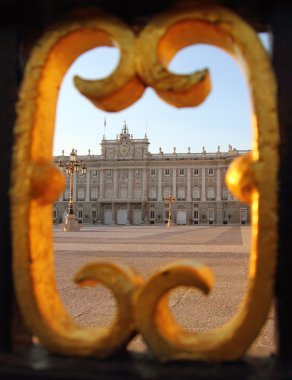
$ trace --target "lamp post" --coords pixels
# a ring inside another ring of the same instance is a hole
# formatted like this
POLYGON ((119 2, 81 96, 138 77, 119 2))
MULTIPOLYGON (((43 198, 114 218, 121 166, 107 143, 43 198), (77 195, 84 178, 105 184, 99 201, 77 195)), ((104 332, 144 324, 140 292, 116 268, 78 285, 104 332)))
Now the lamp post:
POLYGON ((70 154, 70 158, 68 162, 64 162, 60 160, 58 166, 61 172, 66 173, 64 174, 70 178, 69 193, 69 202, 67 214, 65 223, 64 227, 64 231, 79 231, 79 227, 78 223, 77 218, 74 214, 73 205, 73 179, 74 173, 79 172, 79 168, 81 168, 82 175, 85 175, 87 170, 86 163, 82 161, 82 163, 77 160, 77 156, 76 152, 73 148, 70 154))
POLYGON ((166 200, 166 205, 168 205, 168 219, 167 226, 168 228, 171 224, 172 220, 172 204, 175 203, 176 199, 173 195, 168 195, 170 196, 166 197, 165 202, 166 200))

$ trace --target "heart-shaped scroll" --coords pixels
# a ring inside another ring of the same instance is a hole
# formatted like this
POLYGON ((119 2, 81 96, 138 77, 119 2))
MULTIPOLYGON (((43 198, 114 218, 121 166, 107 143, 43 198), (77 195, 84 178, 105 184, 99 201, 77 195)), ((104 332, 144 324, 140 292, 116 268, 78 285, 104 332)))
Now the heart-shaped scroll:
POLYGON ((136 331, 140 331, 149 347, 163 360, 182 359, 230 360, 241 356, 257 336, 266 319, 273 293, 277 245, 277 208, 278 132, 275 82, 269 58, 252 28, 231 11, 215 6, 181 6, 155 17, 136 37, 129 27, 117 19, 101 12, 77 16, 60 24, 45 34, 35 46, 26 67, 17 109, 18 119, 16 124, 11 191, 13 243, 14 256, 13 265, 15 287, 21 311, 29 327, 44 345, 53 351, 64 354, 107 356, 124 346, 136 331), (252 239, 248 287, 244 300, 233 318, 223 326, 205 334, 185 333, 172 319, 165 300, 170 289, 179 285, 196 286, 206 292, 212 285, 211 275, 205 267, 190 263, 173 264, 153 275, 145 284, 133 270, 108 264, 97 264, 76 275, 79 283, 102 281, 111 288, 122 311, 128 304, 129 316, 119 314, 110 331, 104 332, 77 326, 66 312, 57 291, 53 267, 52 208, 51 203, 63 189, 64 179, 51 165, 56 106, 61 81, 70 64, 82 53, 94 47, 118 45, 122 54, 117 68, 111 76, 100 81, 89 81, 75 77, 75 83, 79 90, 97 106, 108 111, 118 111, 130 105, 140 97, 147 86, 151 86, 162 99, 178 107, 198 105, 210 92, 210 80, 208 70, 203 70, 191 75, 174 75, 167 70, 167 64, 179 49, 194 43, 206 43, 222 48, 240 63, 246 75, 253 107, 253 152, 231 163, 227 176, 228 186, 238 198, 252 205, 252 239), (110 277, 109 283, 104 276, 105 270, 110 277), (147 313, 140 312, 146 306, 147 313), (116 340, 111 335, 116 334, 116 340))

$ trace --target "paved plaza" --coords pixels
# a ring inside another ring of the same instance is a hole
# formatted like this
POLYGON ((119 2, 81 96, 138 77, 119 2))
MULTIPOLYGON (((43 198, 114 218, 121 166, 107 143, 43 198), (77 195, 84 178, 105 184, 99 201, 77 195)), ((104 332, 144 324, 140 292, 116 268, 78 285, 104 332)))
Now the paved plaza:
MULTIPOLYGON (((79 288, 72 283, 72 277, 85 263, 100 261, 120 262, 129 264, 147 278, 161 266, 182 259, 194 259, 207 265, 213 270, 216 279, 214 288, 208 297, 198 291, 183 287, 173 291, 170 300, 170 304, 175 317, 183 327, 193 331, 205 331, 221 325, 230 319, 240 303, 245 292, 247 282, 249 259, 250 235, 251 229, 247 226, 174 226, 169 228, 162 226, 129 226, 113 227, 102 226, 98 227, 85 227, 79 232, 64 232, 54 229, 56 275, 58 288, 65 305, 72 316, 78 323, 89 326, 104 326, 109 324, 113 317, 115 306, 115 301, 108 290, 100 286, 93 288, 79 288)), ((250 349, 250 354, 265 355, 275 352, 274 322, 274 311, 272 310, 261 334, 250 349)), ((141 351, 145 349, 142 339, 138 336, 130 344, 128 348, 141 351)))

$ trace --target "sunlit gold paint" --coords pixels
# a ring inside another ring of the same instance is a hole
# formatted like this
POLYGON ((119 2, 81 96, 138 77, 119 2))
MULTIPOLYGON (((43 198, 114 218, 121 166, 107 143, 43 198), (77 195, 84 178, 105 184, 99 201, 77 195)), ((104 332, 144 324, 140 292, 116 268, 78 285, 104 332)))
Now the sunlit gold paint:
MULTIPOLYGON (((203 6, 191 8, 177 8, 160 15, 148 24, 142 33, 140 48, 141 55, 136 56, 139 73, 143 72, 148 82, 157 87, 156 80, 162 79, 161 86, 167 86, 175 92, 175 86, 179 81, 179 76, 172 76, 167 70, 166 64, 180 48, 195 43, 207 43, 223 49, 237 60, 243 69, 249 86, 253 109, 253 152, 234 161, 227 174, 227 183, 232 192, 240 199, 251 204, 252 214, 252 237, 248 288, 243 301, 233 318, 221 327, 203 334, 189 333, 183 332, 178 324, 169 317, 165 318, 164 291, 168 293, 169 287, 158 273, 159 285, 146 293, 143 288, 138 299, 137 325, 148 345, 161 360, 180 359, 227 360, 239 358, 248 348, 258 334, 266 319, 273 293, 277 245, 277 203, 278 133, 275 80, 269 59, 256 34, 249 26, 233 13, 221 7, 203 6), (139 313, 140 302, 148 303, 152 311, 156 309, 154 322, 154 313, 139 313)), ((187 82, 187 76, 181 76, 187 86, 192 82, 187 82)), ((172 287, 180 285, 178 280, 172 287)), ((151 286, 146 284, 147 290, 151 286)), ((174 264, 173 273, 176 269, 174 264)))
POLYGON ((13 265, 15 287, 20 308, 27 324, 43 345, 56 352, 68 355, 92 355, 103 358, 123 347, 138 328, 150 348, 161 360, 183 359, 230 360, 242 356, 258 334, 266 319, 273 293, 277 240, 277 207, 278 133, 275 80, 268 57, 255 32, 235 14, 221 7, 200 7, 171 9, 152 20, 136 38, 128 27, 116 19, 104 14, 89 19, 82 17, 62 24, 47 32, 36 45, 26 67, 17 108, 18 116, 15 132, 11 191, 13 243, 14 256, 13 265), (109 264, 103 264, 110 276, 109 283, 100 273, 102 266, 89 266, 77 275, 76 281, 84 285, 91 285, 99 281, 110 287, 121 310, 114 326, 121 334, 114 340, 111 329, 105 333, 99 330, 80 327, 69 317, 58 295, 54 274, 51 201, 63 190, 64 180, 51 165, 56 105, 61 81, 70 64, 83 52, 97 46, 117 44, 121 50, 121 59, 115 72, 107 78, 92 83, 76 78, 75 83, 81 92, 100 108, 115 111, 125 108, 141 96, 146 86, 151 86, 166 101, 178 107, 198 105, 210 92, 210 78, 207 70, 190 75, 174 75, 167 70, 167 65, 176 52, 185 46, 201 42, 220 47, 237 59, 244 71, 248 82, 253 109, 253 152, 232 164, 227 175, 228 186, 238 198, 252 205, 252 240, 248 288, 244 300, 233 318, 223 326, 204 334, 185 333, 173 319, 165 301, 171 288, 181 285, 197 287, 207 293, 213 283, 213 276, 207 268, 196 263, 178 263, 162 269, 143 286, 141 278, 131 270, 109 264), (120 278, 119 289, 125 292, 120 298, 115 278, 120 278), (129 315, 124 315, 125 305, 129 305, 129 315), (146 306, 147 312, 140 312, 146 306))
MULTIPOLYGON (((35 46, 26 67, 20 93, 20 99, 17 107, 18 117, 15 129, 15 140, 13 155, 13 166, 11 190, 12 210, 13 246, 14 251, 13 268, 16 293, 21 311, 27 324, 43 345, 54 352, 70 355, 92 355, 103 358, 121 348, 133 334, 132 312, 127 316, 119 317, 120 333, 117 333, 116 324, 107 330, 81 327, 74 322, 66 311, 57 291, 54 270, 52 224, 52 201, 57 198, 64 188, 64 179, 52 164, 52 149, 57 99, 62 80, 70 65, 80 54, 94 47, 112 44, 112 40, 123 41, 133 38, 132 32, 118 20, 103 14, 91 21, 83 18, 62 24, 47 32, 35 46)), ((113 76, 116 77, 115 83, 108 83, 107 79, 101 80, 100 93, 104 101, 123 86, 132 81, 135 76, 131 55, 122 58, 113 76)), ((122 278, 127 305, 131 304, 131 295, 140 283, 140 277, 128 270, 115 265, 108 269, 110 276, 108 280, 103 280, 105 285, 111 286, 108 281, 113 278, 122 278)), ((112 289, 115 296, 118 289, 112 289)), ((131 51, 131 42, 128 47, 131 51)), ((109 263, 104 265, 110 267, 109 263)))

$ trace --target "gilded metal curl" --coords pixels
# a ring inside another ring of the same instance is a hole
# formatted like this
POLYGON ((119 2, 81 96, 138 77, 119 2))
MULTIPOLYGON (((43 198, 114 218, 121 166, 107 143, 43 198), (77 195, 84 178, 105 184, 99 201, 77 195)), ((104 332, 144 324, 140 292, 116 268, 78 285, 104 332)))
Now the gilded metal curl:
MULTIPOLYGON (((151 295, 156 311, 150 318, 155 318, 156 323, 147 326, 146 315, 138 315, 138 326, 147 343, 161 360, 178 359, 231 360, 240 357, 248 348, 258 334, 266 319, 273 294, 273 278, 277 248, 277 179, 278 157, 277 151, 278 133, 275 81, 268 57, 254 31, 237 16, 221 7, 198 7, 166 12, 148 24, 142 34, 142 40, 146 34, 146 30, 150 30, 152 43, 157 46, 157 58, 152 54, 152 65, 144 59, 146 55, 136 57, 143 63, 143 72, 154 72, 159 61, 168 60, 180 48, 189 44, 202 42, 214 45, 223 49, 234 57, 243 67, 249 85, 253 108, 253 152, 234 161, 227 174, 227 183, 230 190, 241 200, 251 204, 252 212, 252 240, 248 289, 243 301, 234 317, 222 327, 204 334, 188 333, 182 332, 172 324, 172 328, 161 322, 161 300, 159 295, 151 295), (153 339, 153 329, 157 330, 153 339)), ((148 49, 148 45, 144 41, 141 45, 148 49)))
POLYGON ((135 37, 131 30, 119 20, 104 14, 97 14, 89 18, 85 17, 62 24, 45 34, 35 47, 26 68, 21 88, 15 137, 11 191, 13 243, 14 254, 13 265, 15 287, 20 308, 27 323, 43 344, 54 352, 70 355, 90 355, 106 357, 125 345, 136 330, 140 331, 148 345, 161 360, 183 359, 228 360, 240 357, 255 339, 266 319, 272 298, 277 247, 277 208, 278 132, 275 82, 269 59, 254 31, 234 13, 217 6, 173 8, 155 18, 135 37), (130 105, 141 96, 146 86, 150 86, 166 101, 178 107, 196 105, 203 101, 210 91, 210 78, 207 70, 190 75, 180 76, 169 73, 166 66, 177 51, 185 46, 196 43, 207 43, 221 48, 238 60, 246 74, 253 106, 253 152, 231 163, 227 176, 228 187, 239 199, 252 205, 252 240, 248 288, 244 300, 233 318, 223 326, 204 334, 186 333, 174 322, 164 302, 169 289, 180 285, 195 286, 206 292, 212 287, 213 278, 209 269, 195 263, 176 263, 162 269, 144 283, 134 271, 109 264, 88 266, 75 278, 81 283, 103 281, 100 273, 107 267, 112 277, 119 276, 121 289, 116 287, 118 282, 106 283, 116 295, 120 290, 127 295, 117 296, 122 311, 125 304, 129 305, 130 315, 128 320, 123 313, 116 321, 117 331, 126 330, 126 334, 114 340, 110 331, 106 338, 98 331, 77 326, 67 314, 57 292, 54 276, 51 216, 52 208, 51 203, 64 188, 64 178, 51 166, 56 103, 62 78, 72 61, 91 47, 119 44, 121 52, 121 60, 115 72, 105 80, 88 82, 76 77, 75 83, 79 90, 97 106, 108 111, 117 111, 130 105), (140 313, 141 307, 146 305, 147 313, 140 313))

